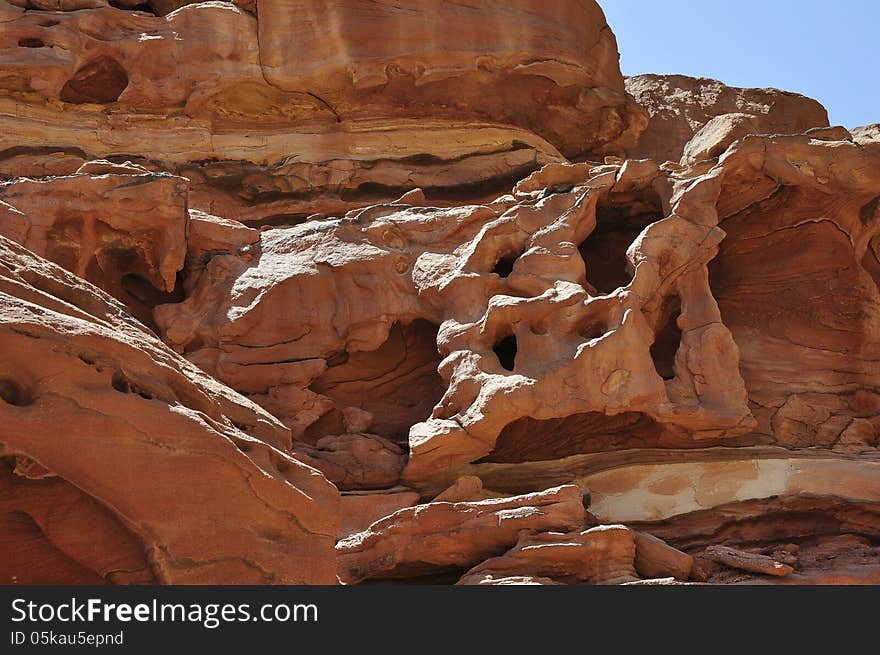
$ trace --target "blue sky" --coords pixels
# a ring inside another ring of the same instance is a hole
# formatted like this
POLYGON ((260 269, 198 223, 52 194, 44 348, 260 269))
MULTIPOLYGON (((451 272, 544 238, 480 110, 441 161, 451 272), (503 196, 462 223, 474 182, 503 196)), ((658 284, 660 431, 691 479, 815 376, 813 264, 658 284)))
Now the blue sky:
POLYGON ((774 87, 797 92, 817 99, 828 109, 832 125, 843 125, 850 128, 880 121, 880 0, 659 0, 599 0, 618 41, 624 75, 644 73, 677 73, 718 79, 731 86, 774 87))

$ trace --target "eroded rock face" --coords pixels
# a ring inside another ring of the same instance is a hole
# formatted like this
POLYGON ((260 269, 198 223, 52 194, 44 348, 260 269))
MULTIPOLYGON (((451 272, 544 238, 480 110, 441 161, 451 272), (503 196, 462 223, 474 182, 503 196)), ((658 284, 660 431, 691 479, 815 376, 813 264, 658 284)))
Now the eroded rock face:
POLYGON ((145 569, 139 581, 155 580, 165 583, 331 583, 335 580, 333 546, 338 524, 337 491, 322 475, 289 455, 290 432, 274 418, 173 353, 99 289, 0 236, 0 407, 2 456, 28 458, 67 483, 41 483, 33 490, 7 477, 4 505, 18 518, 32 517, 23 541, 41 533, 56 549, 94 575, 78 581, 113 580, 118 562, 136 560, 131 572, 145 569), (87 521, 93 526, 85 544, 64 537, 76 521, 87 521), (64 496, 79 505, 60 522, 52 518, 64 509, 64 496), (88 545, 113 529, 123 536, 111 543, 88 545), (50 493, 63 494, 58 500, 44 497, 50 493))
POLYGON ((571 190, 548 195, 529 191, 542 177, 527 179, 516 191, 520 201, 498 207, 474 206, 446 209, 392 205, 369 208, 340 220, 313 221, 301 227, 263 232, 258 254, 212 258, 185 302, 156 308, 156 318, 167 342, 218 377, 289 420, 296 439, 346 432, 332 416, 376 394, 374 390, 420 379, 420 402, 406 402, 407 387, 394 391, 398 402, 414 408, 394 426, 380 407, 372 408, 371 429, 377 431, 377 415, 387 423, 380 436, 398 440, 408 432, 409 460, 403 480, 425 487, 455 467, 485 457, 494 462, 549 459, 607 447, 605 442, 636 422, 640 427, 616 447, 717 443, 747 432, 753 424, 737 369, 736 349, 709 291, 707 267, 723 234, 711 224, 700 224, 674 214, 663 220, 662 177, 655 164, 648 161, 569 169, 571 190), (554 441, 539 443, 516 431, 517 419, 556 422, 554 441), (331 373, 337 380, 352 376, 373 381, 354 396, 324 382, 331 373), (425 342, 414 334, 399 355, 388 346, 399 330, 411 334, 418 324, 425 326, 425 342), (596 390, 580 396, 559 394, 567 384, 596 390), (589 419, 563 427, 566 417, 590 415, 589 419), (338 304, 350 289, 358 301, 338 304), (629 255, 625 251, 644 228, 629 255), (284 396, 284 409, 273 399, 284 396))
POLYGON ((521 537, 516 546, 502 556, 487 560, 467 572, 458 583, 466 585, 498 584, 513 578, 547 579, 564 584, 622 584, 638 580, 634 569, 635 541, 633 532, 624 526, 609 525, 568 534, 548 532, 533 536, 521 537))
POLYGON ((496 195, 542 164, 568 156, 620 154, 634 143, 647 121, 647 113, 626 94, 618 65, 616 42, 596 2, 566 2, 554 7, 535 0, 470 5, 413 0, 402 3, 326 0, 321 2, 261 1, 256 15, 230 2, 157 2, 152 3, 159 16, 120 10, 100 2, 86 12, 69 3, 49 18, 40 11, 22 12, 7 4, 0 45, 5 71, 0 90, 0 161, 15 158, 14 175, 38 175, 48 150, 55 160, 51 174, 71 174, 85 158, 132 159, 151 169, 183 175, 192 181, 191 208, 254 224, 295 224, 314 214, 343 212, 371 201, 391 200, 418 185, 445 202, 496 195))
POLYGON ((463 570, 516 544, 520 531, 572 530, 584 523, 584 510, 580 490, 572 485, 516 497, 457 503, 437 502, 400 510, 372 524, 366 531, 348 536, 337 544, 340 580, 350 585, 364 580, 423 576, 463 570))
POLYGON ((829 126, 827 112, 817 101, 795 93, 773 89, 758 89, 729 87, 716 80, 678 75, 663 75, 647 74, 626 78, 626 89, 651 116, 646 130, 641 134, 638 145, 629 151, 630 156, 649 157, 659 162, 679 160, 688 141, 714 118, 730 113, 744 113, 750 116, 756 132, 766 134, 785 134, 800 133, 812 128, 829 126))
POLYGON ((7 583, 254 583, 641 584, 870 583, 880 580, 880 141, 876 127, 831 128, 820 104, 795 94, 675 76, 620 77, 614 37, 595 2, 262 1, 237 3, 154 0, 150 3, 0 0, 0 421, 0 574, 7 583))
POLYGON ((106 291, 124 303, 143 322, 152 323, 152 308, 157 304, 174 300, 178 272, 183 269, 187 250, 187 179, 161 174, 124 174, 97 169, 98 175, 77 175, 36 179, 22 178, 0 184, 0 200, 19 213, 0 223, 0 233, 106 291))

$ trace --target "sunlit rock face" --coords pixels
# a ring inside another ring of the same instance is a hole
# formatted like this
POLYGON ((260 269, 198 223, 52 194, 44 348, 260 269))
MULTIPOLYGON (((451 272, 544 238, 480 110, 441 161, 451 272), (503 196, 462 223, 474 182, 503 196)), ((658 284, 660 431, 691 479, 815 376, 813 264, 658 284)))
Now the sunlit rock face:
POLYGON ((636 143, 648 114, 626 94, 618 65, 616 41, 595 2, 544 3, 531 0, 469 4, 409 0, 405 2, 268 0, 256 4, 256 14, 226 1, 188 4, 170 13, 154 3, 159 16, 107 7, 63 12, 22 11, 6 3, 0 49, 5 71, 0 86, 0 151, 10 174, 72 174, 85 158, 133 159, 153 171, 165 171, 191 178, 190 207, 253 224, 295 224, 314 214, 343 212, 372 201, 391 200, 417 186, 441 202, 490 199, 545 163, 575 156, 621 154, 636 143))
POLYGON ((811 128, 829 127, 828 116, 824 107, 815 100, 792 92, 766 88, 762 89, 730 87, 717 80, 676 75, 645 74, 626 78, 626 89, 650 115, 648 126, 641 134, 637 145, 627 151, 630 156, 650 157, 660 162, 680 160, 689 141, 713 119, 729 114, 745 114, 749 120, 752 133, 785 134, 803 132, 811 128))
POLYGON ((820 104, 796 94, 676 76, 620 76, 615 38, 594 1, 477 3, 292 1, 121 4, 0 2, 0 418, 0 575, 6 583, 453 584, 848 584, 880 581, 880 141, 876 127, 831 128, 820 104))

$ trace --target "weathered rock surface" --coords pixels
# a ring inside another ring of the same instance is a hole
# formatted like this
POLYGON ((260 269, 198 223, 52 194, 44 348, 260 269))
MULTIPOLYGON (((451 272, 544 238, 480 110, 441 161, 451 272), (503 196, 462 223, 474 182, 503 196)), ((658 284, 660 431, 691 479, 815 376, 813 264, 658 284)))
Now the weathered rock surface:
POLYGON ((509 186, 544 163, 568 156, 620 153, 634 144, 647 121, 647 113, 626 94, 618 65, 616 42, 596 2, 567 2, 555 7, 533 0, 469 4, 409 0, 405 2, 261 0, 257 16, 229 2, 189 3, 163 0, 154 6, 163 16, 121 11, 100 1, 84 12, 74 2, 48 19, 39 12, 7 9, 0 44, 5 69, 0 93, 0 161, 15 157, 14 175, 35 175, 46 169, 47 150, 55 160, 50 174, 71 174, 85 159, 130 159, 149 168, 186 176, 193 182, 192 208, 255 224, 296 223, 315 213, 343 212, 363 204, 363 198, 391 200, 419 185, 438 198, 482 197, 509 186))
POLYGON ((152 322, 152 306, 174 299, 178 271, 183 270, 187 249, 187 180, 164 174, 123 174, 100 171, 96 175, 84 174, 43 179, 20 179, 0 184, 0 200, 21 213, 0 223, 0 233, 18 242, 33 252, 54 262, 106 291, 127 305, 134 315, 144 322, 152 322))
POLYGON ((674 548, 652 535, 642 532, 635 532, 635 569, 641 577, 648 579, 659 579, 669 577, 682 581, 689 581, 694 562, 693 557, 674 548))
POLYGON ((540 184, 543 171, 516 188, 520 200, 506 209, 472 205, 450 209, 393 205, 372 207, 340 220, 318 220, 293 228, 262 232, 259 254, 215 257, 206 266, 185 302, 158 307, 155 316, 167 342, 234 388, 250 394, 272 412, 282 408, 272 399, 281 395, 295 438, 311 441, 316 435, 342 433, 341 414, 356 401, 375 417, 370 430, 392 440, 409 436, 409 461, 403 477, 409 485, 432 486, 434 477, 485 456, 491 461, 529 461, 605 449, 623 427, 633 435, 616 448, 659 444, 686 446, 719 444, 754 427, 743 384, 737 373, 737 352, 709 291, 707 266, 722 235, 713 225, 672 214, 663 221, 662 174, 651 161, 571 169, 575 188, 536 199, 528 189, 540 184), (543 442, 529 439, 535 421, 554 422, 553 438, 543 442), (370 380, 349 394, 336 380, 370 380), (590 394, 562 394, 566 385, 598 390, 590 394), (420 380, 419 398, 406 398, 415 379, 420 380), (395 410, 386 409, 385 393, 394 399, 395 410))
POLYGON ((568 534, 549 532, 521 537, 516 546, 502 556, 487 560, 467 572, 458 583, 465 585, 478 585, 495 584, 514 578, 548 579, 565 584, 621 584, 638 580, 634 567, 636 547, 634 532, 622 525, 608 525, 568 534))
POLYGON ((412 581, 454 584, 849 584, 880 580, 880 131, 829 127, 826 111, 812 99, 773 89, 735 89, 712 80, 650 75, 622 79, 613 35, 596 3, 244 0, 237 2, 58 0, 0 0, 0 493, 0 578, 9 583, 354 583, 412 581))
POLYGON ((341 521, 338 535, 340 539, 366 530, 375 522, 402 509, 420 504, 420 498, 419 494, 404 487, 393 487, 389 489, 376 491, 353 491, 342 493, 340 497, 340 509, 341 521))
POLYGON ((789 575, 794 571, 792 567, 777 561, 770 557, 756 553, 751 553, 724 546, 711 546, 705 550, 705 556, 720 564, 750 572, 782 577, 789 575))
POLYGON ((829 126, 826 110, 816 101, 798 94, 774 89, 760 89, 729 87, 716 80, 678 75, 663 75, 647 74, 626 78, 626 89, 649 114, 650 119, 635 148, 628 151, 629 156, 649 157, 659 162, 679 160, 688 141, 714 118, 730 113, 744 113, 751 116, 757 133, 770 134, 790 134, 803 132, 812 128, 829 126))
MULTIPOLYGON (((130 570, 134 579, 145 564, 130 565, 137 551, 150 565, 140 578, 169 583, 331 583, 335 580, 333 546, 338 524, 337 491, 320 473, 289 456, 290 432, 268 413, 212 379, 173 352, 97 288, 0 236, 0 408, 2 456, 28 458, 67 483, 40 482, 33 491, 12 480, 4 493, 5 516, 31 517, 23 527, 21 550, 26 553, 39 534, 66 557, 93 572, 93 578, 113 581, 117 570, 130 570), (92 542, 115 531, 120 537, 97 545, 92 542), (71 536, 77 520, 91 527, 71 536), (60 496, 47 508, 52 492, 60 496), (65 504, 72 504, 74 512, 64 513, 65 504)), ((20 545, 6 541, 4 547, 16 551, 20 545)))
POLYGON ((342 539, 337 545, 340 581, 350 584, 369 579, 383 579, 421 576, 465 569, 502 552, 515 544, 521 531, 571 530, 584 524, 584 511, 580 491, 572 485, 529 495, 465 503, 436 502, 400 510, 374 523, 365 531, 342 539))
POLYGON ((34 480, 25 475, 19 458, 17 467, 13 458, 3 458, 7 461, 0 464, 0 550, 4 556, 0 562, 0 580, 4 584, 117 584, 154 583, 156 579, 147 559, 143 543, 116 515, 95 499, 56 475, 34 480))
POLYGON ((876 123, 858 127, 852 130, 852 136, 857 143, 863 143, 880 142, 880 123, 876 123))

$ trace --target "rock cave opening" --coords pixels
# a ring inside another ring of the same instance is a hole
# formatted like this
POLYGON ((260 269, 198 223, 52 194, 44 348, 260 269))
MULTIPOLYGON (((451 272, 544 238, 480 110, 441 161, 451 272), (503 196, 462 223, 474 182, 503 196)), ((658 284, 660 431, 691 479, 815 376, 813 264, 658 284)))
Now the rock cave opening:
POLYGON ((654 341, 650 348, 651 357, 658 375, 665 380, 672 380, 675 376, 674 365, 677 352, 681 342, 682 332, 678 324, 678 320, 681 314, 681 301, 679 295, 666 297, 663 303, 654 341))
POLYGON ((440 327, 426 320, 418 319, 410 324, 395 323, 390 330, 388 338, 378 349, 367 352, 342 352, 329 361, 329 368, 310 385, 310 390, 335 400, 336 408, 327 413, 305 431, 304 441, 313 443, 323 436, 344 433, 341 409, 347 407, 357 407, 371 413, 374 417, 369 431, 401 444, 407 444, 410 426, 426 419, 443 396, 446 386, 437 370, 442 358, 437 349, 437 335, 440 327))
POLYGON ((500 364, 504 369, 511 372, 515 370, 515 365, 517 353, 517 341, 515 335, 509 334, 497 341, 493 347, 493 351, 497 357, 500 364))
POLYGON ((177 275, 174 289, 170 292, 158 289, 148 280, 143 276, 136 273, 127 273, 121 276, 121 298, 140 321, 155 331, 158 329, 152 314, 154 308, 159 305, 179 303, 183 301, 185 296, 183 284, 186 271, 179 271, 177 275))
POLYGON ((115 59, 105 56, 101 56, 89 62, 76 71, 73 77, 68 80, 61 89, 60 98, 63 102, 74 104, 109 104, 117 101, 128 85, 129 79, 127 72, 115 59))
POLYGON ((493 268, 492 273, 496 274, 503 279, 509 277, 513 270, 515 263, 522 253, 508 251, 501 254, 493 268))
POLYGON ((154 16, 160 16, 162 14, 148 2, 144 2, 136 5, 126 4, 117 0, 110 0, 110 6, 120 10, 145 13, 154 16))
POLYGON ((18 41, 18 46, 26 48, 42 48, 46 46, 42 39, 34 37, 29 38, 23 38, 18 41))
POLYGON ((632 281, 633 271, 626 254, 629 247, 647 226, 664 218, 660 197, 652 191, 647 197, 625 203, 620 201, 604 199, 599 202, 596 211, 596 226, 592 233, 581 243, 578 249, 585 264, 587 281, 600 295, 607 295, 619 288, 626 286, 632 281))

